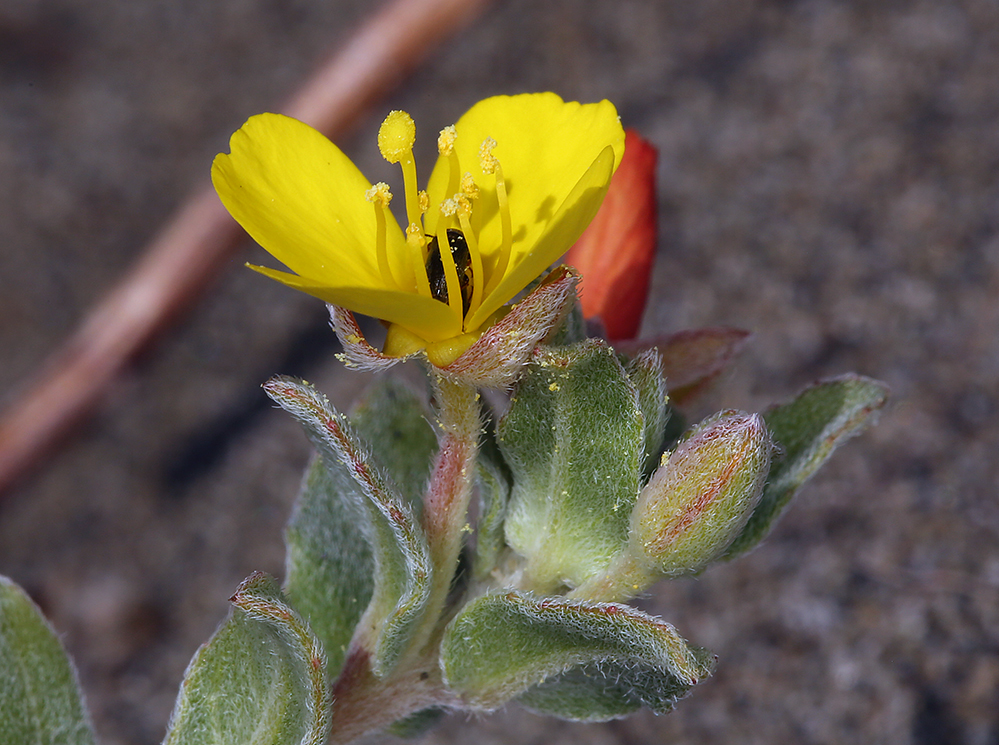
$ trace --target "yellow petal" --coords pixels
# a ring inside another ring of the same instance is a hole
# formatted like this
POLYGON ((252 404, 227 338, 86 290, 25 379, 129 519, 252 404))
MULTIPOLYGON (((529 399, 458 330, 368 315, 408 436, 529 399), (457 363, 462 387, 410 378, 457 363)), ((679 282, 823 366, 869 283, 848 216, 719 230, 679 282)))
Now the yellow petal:
MULTIPOLYGON (((480 198, 476 200, 472 215, 473 228, 479 230, 479 242, 488 274, 496 262, 496 252, 501 242, 501 228, 497 213, 493 177, 482 173, 479 166, 479 147, 490 136, 498 142, 493 153, 500 162, 508 191, 512 225, 513 244, 508 271, 521 261, 548 228, 557 211, 600 153, 609 145, 614 151, 613 172, 624 153, 624 134, 614 106, 608 101, 592 104, 565 102, 553 92, 489 98, 473 106, 456 124, 457 139, 455 147, 463 170, 471 172, 480 188, 480 198)), ((441 158, 434 169, 428 190, 434 205, 445 196, 449 165, 441 158)))
POLYGON ((413 293, 394 290, 384 287, 333 285, 315 279, 287 273, 261 266, 247 265, 253 269, 292 288, 321 299, 327 303, 344 307, 354 312, 370 316, 400 325, 420 337, 431 342, 440 341, 462 333, 460 316, 442 302, 413 293))
MULTIPOLYGON (((316 130, 294 119, 276 114, 264 114, 252 117, 230 139, 231 154, 219 154, 213 163, 212 179, 219 196, 230 213, 263 248, 296 273, 312 278, 318 284, 341 285, 347 283, 361 287, 393 287, 392 279, 380 276, 376 251, 376 224, 374 206, 365 199, 365 193, 372 185, 335 145, 316 130)), ((405 239, 397 223, 390 219, 386 227, 387 252, 395 276, 407 276, 408 267, 397 264, 405 258, 405 239)))
POLYGON ((609 186, 611 176, 617 161, 615 152, 608 146, 594 160, 549 220, 542 226, 543 231, 526 253, 521 254, 516 264, 512 264, 499 284, 483 301, 482 305, 466 321, 465 328, 471 332, 487 320, 489 316, 537 277, 569 247, 576 241, 597 213, 609 186))

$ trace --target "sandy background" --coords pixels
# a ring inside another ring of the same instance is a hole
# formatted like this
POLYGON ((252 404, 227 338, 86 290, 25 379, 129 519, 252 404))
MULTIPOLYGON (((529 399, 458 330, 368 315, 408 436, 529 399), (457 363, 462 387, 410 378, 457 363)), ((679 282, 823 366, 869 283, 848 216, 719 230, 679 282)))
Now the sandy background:
MULTIPOLYGON (((661 242, 645 334, 723 323, 752 329, 756 338, 735 369, 695 414, 729 405, 755 411, 819 378, 853 370, 889 382, 894 399, 875 430, 841 450, 762 548, 737 563, 658 589, 646 605, 720 656, 719 671, 673 714, 584 727, 542 719, 516 709, 471 721, 456 717, 426 739, 427 743, 964 743, 999 743, 999 544, 997 380, 999 362, 999 5, 992 0, 941 2, 856 1, 542 2, 499 3, 419 71, 342 145, 371 177, 394 176, 378 159, 373 133, 385 110, 405 107, 425 132, 435 132, 485 94, 551 89, 570 99, 616 101, 624 121, 660 147, 661 242)), ((291 419, 268 407, 258 385, 275 372, 305 375, 346 407, 365 382, 340 370, 320 304, 240 268, 261 253, 249 245, 191 314, 129 370, 75 439, 0 504, 0 570, 28 588, 59 629, 79 666, 99 736, 108 745, 159 742, 186 662, 226 612, 226 597, 252 569, 281 574, 281 533, 308 450, 291 419)), ((274 107, 363 16, 369 3, 322 0, 6 0, 0 7, 0 371, 8 398, 128 267, 189 189, 206 181, 211 159, 248 115, 274 107)))

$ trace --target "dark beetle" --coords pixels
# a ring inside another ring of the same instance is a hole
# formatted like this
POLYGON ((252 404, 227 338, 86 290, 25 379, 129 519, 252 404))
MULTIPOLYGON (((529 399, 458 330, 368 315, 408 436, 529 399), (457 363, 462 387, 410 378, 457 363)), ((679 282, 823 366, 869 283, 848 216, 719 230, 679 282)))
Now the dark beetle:
MULTIPOLYGON (((473 280, 470 254, 466 240, 462 232, 457 229, 447 229, 447 237, 452 256, 457 270, 459 285, 462 297, 462 309, 463 317, 468 311, 472 294, 473 280)), ((426 262, 426 270, 432 295, 435 299, 448 304, 448 293, 446 279, 437 236, 432 236, 429 245, 429 252, 426 262)))

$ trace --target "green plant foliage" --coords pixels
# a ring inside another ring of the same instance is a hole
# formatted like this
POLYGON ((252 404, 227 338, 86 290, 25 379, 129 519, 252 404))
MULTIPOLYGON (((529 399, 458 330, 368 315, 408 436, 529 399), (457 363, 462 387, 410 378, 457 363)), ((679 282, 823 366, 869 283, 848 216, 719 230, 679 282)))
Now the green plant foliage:
POLYGON ((588 338, 587 323, 584 317, 581 304, 574 295, 564 317, 553 329, 545 343, 551 346, 564 346, 580 342, 588 338))
POLYGON ((75 671, 56 634, 24 591, 8 578, 0 576, 0 743, 40 745, 93 745, 94 739, 89 720, 82 703, 75 671))
MULTIPOLYGON (((288 550, 285 592, 308 621, 327 651, 329 669, 334 672, 339 670, 356 626, 372 595, 374 564, 369 543, 371 530, 361 487, 342 462, 331 467, 319 457, 310 464, 285 535, 288 550)), ((432 455, 436 449, 436 438, 419 399, 404 386, 388 378, 380 378, 368 391, 350 419, 361 437, 369 443, 378 443, 371 458, 399 489, 403 496, 416 510, 429 474, 432 455)))
POLYGON ((614 691, 612 687, 593 685, 583 694, 578 677, 565 678, 568 682, 564 696, 559 694, 560 680, 556 679, 542 692, 528 695, 528 702, 544 709, 579 719, 581 701, 588 699, 601 704, 604 713, 647 698, 656 710, 664 710, 713 670, 714 656, 685 642, 669 624, 629 607, 617 604, 570 601, 560 597, 540 598, 526 593, 485 594, 469 603, 447 628, 441 647, 441 663, 446 683, 472 708, 491 710, 551 678, 575 669, 596 680, 592 673, 622 671, 640 666, 650 679, 634 691, 614 691))
POLYGON ((657 349, 653 348, 641 353, 631 360, 625 363, 625 369, 636 389, 644 423, 643 456, 643 474, 647 477, 655 470, 663 451, 666 426, 669 418, 668 397, 662 365, 662 359, 657 349))
POLYGON ((565 584, 578 585, 607 566, 627 538, 629 518, 639 490, 646 428, 637 391, 613 350, 600 340, 591 340, 571 347, 539 349, 515 390, 509 409, 497 427, 498 443, 515 479, 506 524, 506 541, 528 561, 527 572, 532 589, 545 593, 557 591, 565 584))
POLYGON ((388 733, 400 738, 413 739, 422 736, 440 722, 446 714, 446 709, 439 707, 432 707, 418 711, 403 719, 396 721, 385 729, 388 733))
POLYGON ((356 626, 372 596, 374 564, 367 536, 369 528, 359 488, 343 467, 332 471, 321 458, 314 458, 308 470, 285 535, 287 548, 285 592, 306 619, 326 650, 331 675, 339 671, 356 626))
POLYGON ((365 446, 342 414, 333 410, 324 396, 307 384, 285 377, 277 377, 265 384, 265 392, 300 422, 331 473, 343 467, 355 481, 369 510, 375 565, 374 590, 359 630, 371 645, 373 671, 380 676, 386 675, 405 652, 429 599, 432 571, 426 538, 413 513, 411 506, 397 495, 373 462, 365 446))
POLYGON ((487 417, 480 440, 480 447, 477 460, 477 480, 480 498, 480 508, 476 534, 476 546, 473 573, 475 579, 480 581, 486 578, 499 561, 505 548, 504 526, 512 480, 512 476, 497 444, 493 420, 487 417))
MULTIPOLYGON (((523 705, 537 712, 573 721, 598 722, 623 717, 644 707, 659 715, 672 711, 678 701, 689 693, 690 685, 661 669, 656 663, 637 659, 626 661, 617 660, 583 665, 548 679, 543 683, 528 690, 517 699, 523 705)), ((703 652, 704 665, 714 668, 713 657, 703 652)))
POLYGON ((769 532, 784 509, 800 488, 844 441, 859 433, 871 423, 875 414, 887 401, 888 389, 884 383, 861 376, 850 374, 817 383, 805 390, 791 402, 773 408, 764 414, 765 421, 778 447, 778 452, 760 501, 743 530, 727 551, 725 558, 730 559, 743 553, 759 543, 769 532))
POLYGON ((665 576, 681 576, 698 573, 721 556, 742 530, 760 499, 771 461, 772 440, 760 414, 749 415, 739 412, 724 412, 709 418, 697 425, 662 464, 638 498, 633 518, 630 548, 633 555, 647 561, 665 576))
POLYGON ((428 414, 422 400, 401 382, 383 376, 376 379, 367 390, 350 415, 350 421, 356 432, 370 447, 371 458, 378 469, 387 476, 397 492, 417 513, 422 507, 422 500, 430 473, 433 457, 437 450, 437 437, 427 419, 428 414))
POLYGON ((188 667, 163 745, 300 745, 321 745, 329 734, 329 689, 321 647, 302 618, 285 603, 275 580, 257 573, 244 582, 232 599, 237 606, 209 642, 199 650, 188 667))

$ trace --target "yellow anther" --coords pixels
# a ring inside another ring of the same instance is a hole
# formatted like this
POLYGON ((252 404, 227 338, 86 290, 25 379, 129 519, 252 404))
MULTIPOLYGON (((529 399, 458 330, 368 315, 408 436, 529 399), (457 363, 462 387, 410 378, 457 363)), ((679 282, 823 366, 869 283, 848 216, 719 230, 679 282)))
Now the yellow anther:
POLYGON ((478 199, 479 194, 479 189, 472 176, 471 173, 466 172, 462 177, 460 187, 462 196, 470 200, 478 199))
POLYGON ((392 199, 392 195, 388 185, 384 182, 378 182, 365 192, 366 199, 370 202, 379 204, 384 207, 388 207, 392 199))
POLYGON ((383 122, 378 133, 378 147, 383 157, 390 163, 397 163, 410 154, 415 141, 415 124, 412 118, 408 113, 396 110, 389 113, 383 122))
POLYGON ((418 203, 421 214, 425 214, 429 209, 430 203, 428 194, 426 190, 421 190, 418 194, 418 203))
POLYGON ((454 144, 457 137, 455 126, 451 125, 441 130, 438 139, 438 150, 440 155, 447 157, 453 152, 454 144))
POLYGON ((493 138, 487 138, 482 142, 479 152, 480 166, 482 171, 487 174, 493 174, 498 166, 498 161, 492 153, 492 150, 496 147, 497 143, 493 138))
POLYGON ((440 211, 443 216, 450 217, 456 214, 458 210, 458 201, 454 198, 450 198, 443 201, 440 206, 440 211))

